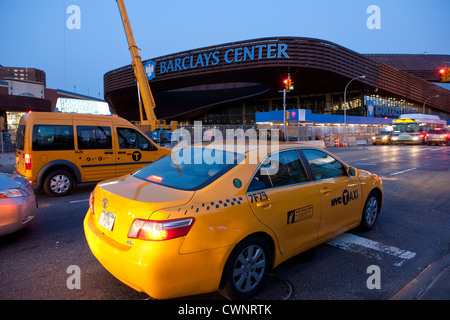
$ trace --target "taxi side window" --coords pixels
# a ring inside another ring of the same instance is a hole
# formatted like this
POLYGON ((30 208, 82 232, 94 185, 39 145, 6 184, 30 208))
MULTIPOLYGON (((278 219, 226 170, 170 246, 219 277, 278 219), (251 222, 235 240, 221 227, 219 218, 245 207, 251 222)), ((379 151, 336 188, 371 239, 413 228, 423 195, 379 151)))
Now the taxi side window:
POLYGON ((77 126, 78 149, 112 149, 111 129, 110 127, 90 126, 77 126))
POLYGON ((118 137, 119 143, 119 149, 139 149, 143 151, 152 151, 157 148, 145 137, 137 131, 131 128, 117 128, 118 137))
POLYGON ((302 164, 296 151, 294 150, 290 150, 288 151, 284 151, 265 159, 265 163, 261 164, 250 184, 248 191, 254 191, 268 188, 285 186, 307 181, 308 179, 302 164))
POLYGON ((64 125, 34 125, 33 130, 32 147, 32 151, 64 150, 73 150, 74 146, 73 127, 64 125))
POLYGON ((330 178, 344 176, 347 174, 345 168, 338 160, 326 153, 318 150, 304 149, 302 151, 310 165, 314 174, 314 175, 317 180, 330 178))

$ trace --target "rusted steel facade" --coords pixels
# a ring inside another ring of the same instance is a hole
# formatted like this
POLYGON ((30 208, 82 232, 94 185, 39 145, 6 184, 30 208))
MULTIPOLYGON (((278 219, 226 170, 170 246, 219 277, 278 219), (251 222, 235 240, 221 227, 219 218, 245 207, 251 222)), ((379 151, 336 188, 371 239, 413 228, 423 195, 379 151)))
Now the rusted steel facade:
MULTIPOLYGON (((450 114, 450 91, 433 84, 421 78, 382 62, 374 56, 360 54, 336 44, 319 39, 287 37, 272 37, 236 42, 181 52, 152 59, 154 66, 154 79, 149 81, 157 106, 155 110, 157 116, 168 119, 175 119, 188 116, 191 111, 199 113, 232 101, 243 101, 251 97, 279 95, 283 79, 289 73, 295 84, 295 88, 291 95, 301 95, 313 93, 342 92, 349 80, 365 74, 365 79, 359 79, 352 84, 353 89, 371 93, 376 93, 409 101, 418 105, 431 96, 439 94, 439 98, 429 99, 426 104, 436 112, 450 114), (206 97, 204 102, 201 96, 188 96, 184 93, 190 88, 205 86, 213 94, 213 88, 226 88, 229 95, 221 98, 206 97), (227 84, 246 83, 238 89, 243 92, 232 91, 227 84), (176 105, 176 95, 181 99, 190 97, 191 102, 179 101, 181 107, 176 105), (165 98, 170 93, 171 99, 165 98)), ((138 108, 136 82, 131 65, 107 72, 104 76, 105 98, 119 114, 128 118, 135 118, 138 113, 138 108)), ((144 64, 151 62, 147 59, 144 64)))

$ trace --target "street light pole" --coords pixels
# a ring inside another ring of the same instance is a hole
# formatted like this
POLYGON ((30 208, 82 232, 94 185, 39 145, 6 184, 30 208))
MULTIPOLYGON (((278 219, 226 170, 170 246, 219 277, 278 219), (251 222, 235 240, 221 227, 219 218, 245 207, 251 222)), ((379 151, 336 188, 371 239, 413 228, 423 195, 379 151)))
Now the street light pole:
POLYGON ((367 76, 364 75, 363 75, 356 77, 350 80, 346 86, 344 92, 344 142, 347 142, 347 129, 346 112, 346 93, 347 89, 351 82, 357 79, 363 79, 367 76))
POLYGON ((433 96, 429 97, 424 101, 423 108, 423 112, 421 113, 425 114, 425 109, 426 101, 432 98, 439 98, 439 95, 435 95, 433 96))

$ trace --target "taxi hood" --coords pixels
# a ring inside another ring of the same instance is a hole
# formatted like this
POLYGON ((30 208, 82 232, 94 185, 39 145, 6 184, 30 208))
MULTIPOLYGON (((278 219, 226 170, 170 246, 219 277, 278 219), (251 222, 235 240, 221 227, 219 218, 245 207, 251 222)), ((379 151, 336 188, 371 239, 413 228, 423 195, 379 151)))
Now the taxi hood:
POLYGON ((98 186, 107 192, 116 196, 130 200, 142 203, 143 205, 150 204, 157 209, 183 205, 190 201, 196 191, 190 191, 180 190, 164 186, 148 181, 137 178, 131 175, 124 176, 109 180, 104 181, 98 184, 98 186))

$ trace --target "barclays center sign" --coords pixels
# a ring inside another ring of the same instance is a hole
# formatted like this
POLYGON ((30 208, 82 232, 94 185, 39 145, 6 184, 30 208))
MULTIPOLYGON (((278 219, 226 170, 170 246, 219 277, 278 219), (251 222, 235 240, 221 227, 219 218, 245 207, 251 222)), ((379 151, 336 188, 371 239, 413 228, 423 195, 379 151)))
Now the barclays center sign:
POLYGON ((288 45, 283 43, 270 43, 266 44, 259 44, 251 46, 233 47, 227 47, 186 56, 157 62, 150 60, 148 60, 144 66, 148 80, 155 78, 155 71, 158 70, 160 75, 167 73, 182 71, 198 68, 202 68, 210 66, 214 66, 222 63, 227 64, 266 59, 289 59, 287 52, 288 45))
POLYGON ((410 114, 417 113, 417 110, 412 106, 403 102, 395 101, 395 102, 380 98, 374 98, 366 96, 364 98, 367 111, 367 117, 397 117, 403 114, 410 114))

